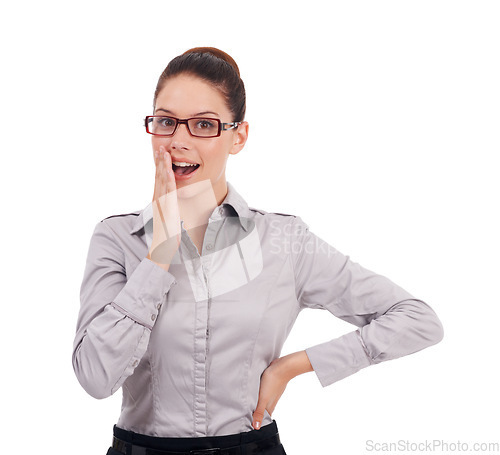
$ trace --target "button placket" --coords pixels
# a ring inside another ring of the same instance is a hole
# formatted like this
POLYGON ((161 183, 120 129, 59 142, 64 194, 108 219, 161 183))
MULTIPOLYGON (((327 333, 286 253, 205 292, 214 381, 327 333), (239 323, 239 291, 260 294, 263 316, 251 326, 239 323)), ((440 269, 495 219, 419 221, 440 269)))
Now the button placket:
MULTIPOLYGON (((215 242, 215 239, 216 233, 213 226, 209 225, 208 225, 206 230, 205 233, 203 245, 203 250, 205 251, 209 251, 213 250, 215 242)), ((215 223, 218 224, 220 223, 215 223)))
MULTIPOLYGON (((196 302, 195 335, 195 352, 194 361, 195 365, 194 372, 195 390, 194 411, 195 429, 198 436, 206 436, 207 430, 207 413, 206 402, 207 398, 206 383, 206 332, 208 312, 207 305, 207 298, 196 302)), ((199 267, 197 271, 202 271, 199 267)))
POLYGON ((198 436, 204 436, 208 435, 207 400, 208 375, 207 364, 207 357, 209 354, 209 344, 210 340, 209 329, 210 309, 211 303, 210 280, 210 267, 213 261, 213 254, 204 255, 203 253, 214 249, 217 230, 221 228, 221 223, 216 223, 213 225, 208 224, 205 234, 202 253, 194 262, 198 265, 192 269, 196 274, 197 279, 203 282, 203 299, 196 301, 195 336, 195 389, 194 412, 195 429, 198 436))

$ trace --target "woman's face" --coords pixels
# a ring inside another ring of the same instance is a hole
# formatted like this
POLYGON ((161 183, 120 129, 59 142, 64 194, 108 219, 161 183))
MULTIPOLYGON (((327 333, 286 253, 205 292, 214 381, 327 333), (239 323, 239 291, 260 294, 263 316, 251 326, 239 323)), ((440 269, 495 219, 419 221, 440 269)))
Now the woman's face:
MULTIPOLYGON (((177 188, 209 180, 219 204, 225 196, 227 190, 225 174, 226 162, 229 155, 238 153, 243 147, 246 141, 248 132, 248 124, 245 122, 233 130, 222 131, 220 137, 206 138, 194 137, 190 135, 185 124, 179 124, 173 136, 169 137, 152 136, 153 153, 163 145, 172 158, 172 162, 186 162, 199 164, 198 168, 187 176, 180 177, 174 167, 177 188)), ((209 84, 194 75, 182 74, 168 79, 156 99, 154 115, 164 115, 184 119, 195 117, 202 117, 217 118, 223 123, 231 123, 233 119, 231 113, 227 107, 223 95, 209 84)))

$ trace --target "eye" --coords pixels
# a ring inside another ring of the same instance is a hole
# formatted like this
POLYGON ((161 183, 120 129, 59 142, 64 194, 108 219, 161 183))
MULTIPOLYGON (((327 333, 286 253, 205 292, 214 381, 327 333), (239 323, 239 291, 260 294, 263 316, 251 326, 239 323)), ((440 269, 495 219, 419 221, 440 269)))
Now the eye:
POLYGON ((167 117, 158 117, 156 119, 158 126, 163 127, 171 127, 175 125, 175 121, 173 118, 167 117))
POLYGON ((212 121, 214 120, 206 119, 201 119, 196 122, 196 128, 199 129, 209 130, 212 129, 216 129, 216 122, 212 121))

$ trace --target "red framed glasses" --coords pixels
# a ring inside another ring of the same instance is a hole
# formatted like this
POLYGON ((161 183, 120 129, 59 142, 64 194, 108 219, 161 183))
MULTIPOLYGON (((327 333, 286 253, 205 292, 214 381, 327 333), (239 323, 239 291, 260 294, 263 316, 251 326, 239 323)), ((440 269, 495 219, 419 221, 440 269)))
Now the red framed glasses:
POLYGON ((178 128, 179 124, 185 124, 190 135, 194 137, 212 138, 220 136, 221 132, 235 128, 243 122, 222 123, 219 119, 203 117, 197 117, 185 119, 180 119, 169 116, 160 116, 154 115, 145 117, 145 124, 146 132, 152 135, 166 137, 173 136, 178 128))

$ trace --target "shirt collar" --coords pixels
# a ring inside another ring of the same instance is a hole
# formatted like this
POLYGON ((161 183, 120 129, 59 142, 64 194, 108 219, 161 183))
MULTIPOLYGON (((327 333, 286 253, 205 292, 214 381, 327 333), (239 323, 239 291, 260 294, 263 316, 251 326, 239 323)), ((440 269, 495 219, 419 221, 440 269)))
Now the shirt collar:
MULTIPOLYGON (((237 216, 241 225, 246 232, 249 228, 249 221, 250 211, 248 205, 241 195, 235 190, 234 186, 227 181, 228 192, 225 198, 219 206, 214 209, 210 218, 214 219, 222 208, 225 216, 237 216)), ((134 234, 143 228, 153 217, 152 202, 150 202, 144 209, 139 212, 139 215, 134 223, 133 227, 130 231, 130 234, 134 234)))

